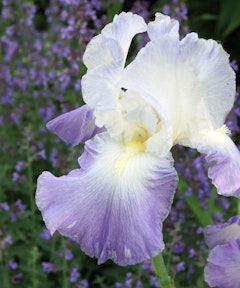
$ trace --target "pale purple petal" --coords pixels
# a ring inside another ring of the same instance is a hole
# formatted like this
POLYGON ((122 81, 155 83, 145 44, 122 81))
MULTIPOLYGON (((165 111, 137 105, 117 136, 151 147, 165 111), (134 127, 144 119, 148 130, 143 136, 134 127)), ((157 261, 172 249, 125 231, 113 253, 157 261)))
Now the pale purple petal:
POLYGON ((62 234, 76 240, 87 255, 97 257, 99 264, 111 259, 116 263, 123 266, 137 263, 156 255, 163 250, 164 246, 162 235, 162 222, 169 212, 177 182, 177 175, 174 169, 171 157, 165 158, 152 153, 134 150, 137 146, 133 150, 121 143, 111 139, 107 134, 103 133, 96 136, 86 143, 85 151, 80 160, 81 169, 77 169, 66 176, 56 177, 46 171, 39 177, 36 197, 36 201, 48 229, 53 233, 57 230, 62 234))
POLYGON ((95 120, 92 111, 87 104, 81 107, 61 115, 47 123, 47 128, 51 131, 58 135, 62 140, 75 146, 82 142, 84 142, 89 139, 93 137, 93 136, 101 131, 95 124, 95 120))
POLYGON ((212 249, 216 246, 218 245, 222 245, 226 244, 227 240, 230 238, 236 239, 236 238, 240 237, 240 216, 235 216, 231 218, 230 218, 227 223, 215 225, 210 225, 205 228, 204 231, 205 238, 206 242, 210 249, 212 249))
POLYGON ((225 245, 220 245, 215 247, 210 253, 208 259, 207 258, 208 263, 205 269, 205 279, 208 283, 210 287, 229 288, 240 288, 240 275, 239 271, 240 263, 240 238, 236 239, 229 239, 225 245))
POLYGON ((197 148, 197 150, 205 155, 205 159, 208 170, 208 175, 211 179, 213 183, 217 188, 217 192, 222 195, 227 196, 231 196, 240 197, 240 154, 238 149, 232 141, 228 136, 220 132, 216 131, 207 131, 199 134, 199 142, 192 145, 192 148, 197 148))

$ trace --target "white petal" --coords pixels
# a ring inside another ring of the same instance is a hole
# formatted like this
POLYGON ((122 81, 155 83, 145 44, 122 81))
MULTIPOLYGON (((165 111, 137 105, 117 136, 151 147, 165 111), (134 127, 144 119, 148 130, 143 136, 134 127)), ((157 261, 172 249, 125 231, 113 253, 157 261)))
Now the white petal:
POLYGON ((132 63, 127 66, 120 82, 123 88, 137 91, 142 95, 148 95, 148 99, 144 98, 155 108, 156 103, 164 108, 172 123, 174 129, 180 122, 178 115, 180 114, 178 92, 178 87, 176 71, 179 49, 179 43, 177 37, 170 35, 168 36, 165 35, 157 40, 148 43, 145 48, 142 48, 132 63))
POLYGON ((110 133, 122 133, 123 122, 121 114, 121 108, 118 99, 121 94, 121 90, 118 84, 118 80, 121 69, 113 63, 105 66, 100 66, 89 72, 82 78, 82 84, 83 98, 86 103, 93 109, 95 118, 95 122, 98 127, 105 126, 110 133))
POLYGON ((121 80, 122 87, 135 90, 140 92, 144 91, 160 102, 170 116, 172 124, 173 138, 173 143, 178 143, 186 136, 189 127, 193 121, 198 122, 202 111, 196 116, 196 110, 201 106, 206 108, 209 121, 213 127, 207 127, 215 129, 219 127, 223 124, 227 114, 232 107, 235 93, 235 75, 229 63, 228 54, 223 50, 222 46, 215 41, 211 40, 198 39, 196 34, 192 33, 180 41, 175 33, 171 32, 171 24, 169 29, 165 28, 165 20, 159 22, 159 29, 164 31, 162 37, 156 38, 145 46, 138 54, 134 61, 126 67, 124 74, 121 80), (204 101, 204 105, 200 104, 204 101))
POLYGON ((118 61, 119 65, 123 67, 128 51, 131 42, 133 37, 137 34, 146 31, 147 26, 142 17, 133 14, 129 12, 127 13, 122 12, 121 14, 114 16, 113 22, 105 26, 100 35, 93 38, 89 43, 84 54, 83 60, 88 69, 92 69, 102 65, 108 64, 114 61, 118 61))
POLYGON ((147 27, 147 26, 142 17, 137 15, 130 12, 126 13, 122 12, 121 14, 115 16, 112 23, 108 25, 102 30, 102 34, 105 39, 111 38, 112 39, 116 40, 116 41, 121 48, 123 52, 124 58, 123 62, 126 62, 125 61, 128 51, 130 45, 133 37, 137 34, 146 31, 147 27))
POLYGON ((96 125, 100 127, 105 126, 112 135, 122 133, 122 121, 119 103, 119 98, 121 95, 121 88, 119 82, 129 47, 133 37, 137 34, 146 30, 146 25, 142 17, 130 13, 124 13, 124 12, 119 15, 115 16, 113 23, 107 25, 102 31, 101 35, 93 39, 86 50, 84 57, 85 63, 90 69, 82 80, 82 88, 84 101, 94 110, 94 115, 96 118, 96 125))
POLYGON ((214 125, 213 129, 216 129, 224 123, 226 117, 233 105, 235 94, 235 74, 229 63, 229 55, 224 51, 222 46, 213 40, 199 39, 196 33, 189 33, 181 42, 181 60, 189 70, 189 72, 185 74, 183 73, 180 79, 181 82, 182 92, 188 100, 192 102, 191 106, 187 106, 188 109, 194 109, 194 104, 202 98, 207 108, 211 120, 214 125))
POLYGON ((173 19, 166 15, 160 13, 156 13, 155 16, 155 20, 148 23, 147 32, 149 36, 150 39, 153 40, 160 38, 164 35, 170 35, 172 34, 176 36, 177 37, 179 37, 179 23, 177 20, 173 19))

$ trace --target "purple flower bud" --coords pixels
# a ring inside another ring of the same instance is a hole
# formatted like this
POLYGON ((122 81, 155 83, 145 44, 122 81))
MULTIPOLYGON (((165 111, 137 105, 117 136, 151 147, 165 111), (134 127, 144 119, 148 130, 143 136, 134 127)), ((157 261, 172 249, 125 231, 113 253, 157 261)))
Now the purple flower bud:
POLYGON ((18 263, 16 262, 12 259, 8 260, 8 268, 9 266, 12 270, 16 270, 18 266, 18 263))
POLYGON ((55 269, 55 265, 53 263, 49 262, 42 262, 41 265, 42 263, 42 268, 44 272, 49 273, 53 272, 55 269))
POLYGON ((80 277, 80 273, 78 272, 78 268, 76 267, 72 267, 70 273, 70 281, 71 283, 75 283, 78 279, 80 277))

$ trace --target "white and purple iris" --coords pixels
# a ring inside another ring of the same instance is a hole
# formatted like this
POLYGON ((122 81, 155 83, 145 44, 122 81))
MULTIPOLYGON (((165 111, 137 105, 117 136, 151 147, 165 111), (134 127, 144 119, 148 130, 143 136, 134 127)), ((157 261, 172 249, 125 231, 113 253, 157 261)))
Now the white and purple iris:
POLYGON ((162 223, 169 212, 178 180, 170 151, 173 145, 180 144, 197 149, 205 155, 209 176, 218 189, 218 194, 240 197, 240 153, 228 136, 229 131, 223 122, 233 105, 235 92, 235 75, 229 63, 228 55, 218 43, 212 40, 199 39, 196 33, 191 33, 181 40, 179 36, 179 22, 157 12, 155 21, 146 24, 142 17, 129 13, 122 13, 114 18, 113 23, 107 25, 98 36, 94 37, 88 45, 83 60, 88 70, 82 81, 82 92, 86 105, 58 117, 47 124, 48 128, 66 142, 75 145, 85 141, 84 153, 79 159, 80 169, 73 170, 67 176, 57 177, 46 171, 38 178, 36 201, 47 227, 52 234, 56 231, 77 241, 85 253, 98 258, 98 263, 102 263, 109 259, 120 265, 134 264, 155 256, 163 250, 162 223), (149 34, 150 41, 129 65, 125 64, 129 47, 134 36, 145 31, 149 34))
POLYGON ((235 216, 230 218, 227 223, 216 225, 210 225, 205 228, 205 236, 206 242, 210 249, 208 260, 207 258, 208 263, 205 269, 205 279, 211 287, 228 288, 240 288, 240 276, 239 272, 240 262, 240 216, 235 216))

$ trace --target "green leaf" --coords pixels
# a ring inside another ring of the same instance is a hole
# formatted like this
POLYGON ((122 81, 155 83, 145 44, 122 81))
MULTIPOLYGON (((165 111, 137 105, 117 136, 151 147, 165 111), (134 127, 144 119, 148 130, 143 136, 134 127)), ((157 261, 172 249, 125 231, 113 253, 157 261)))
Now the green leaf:
POLYGON ((111 22, 116 14, 119 14, 122 10, 122 3, 119 1, 112 1, 110 0, 107 7, 107 12, 108 22, 111 22))
POLYGON ((220 11, 218 27, 217 26, 218 32, 223 34, 223 36, 226 36, 233 32, 234 30, 240 26, 240 1, 238 0, 227 0, 229 1, 224 0, 220 0, 220 11))

